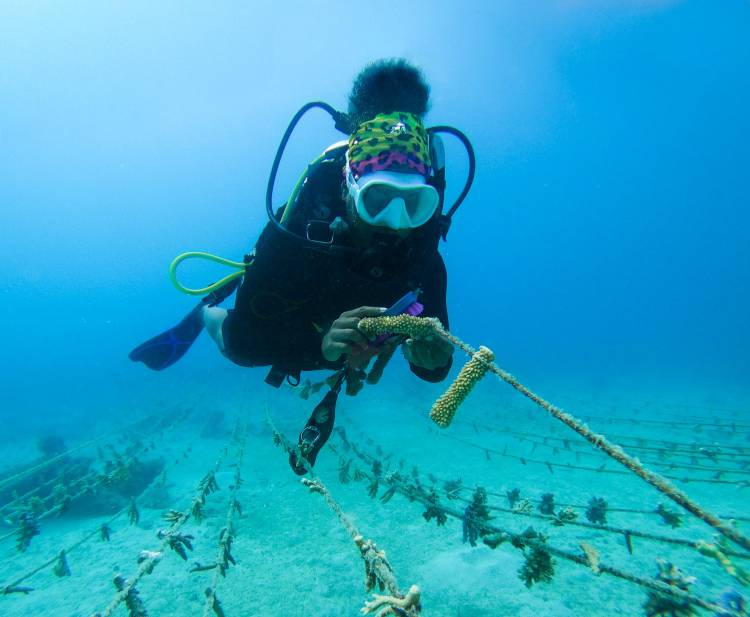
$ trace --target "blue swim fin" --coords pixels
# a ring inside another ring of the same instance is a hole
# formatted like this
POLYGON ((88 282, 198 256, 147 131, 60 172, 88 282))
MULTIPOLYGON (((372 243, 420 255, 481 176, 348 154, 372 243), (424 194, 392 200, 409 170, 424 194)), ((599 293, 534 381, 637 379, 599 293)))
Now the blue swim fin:
POLYGON ((203 329, 202 310, 205 304, 202 300, 175 326, 141 344, 131 351, 129 355, 130 360, 143 362, 148 368, 158 371, 165 369, 175 363, 186 353, 203 329))
POLYGON ((177 325, 139 345, 129 353, 129 359, 135 362, 141 361, 149 368, 156 371, 162 370, 176 363, 188 350, 204 328, 202 312, 204 306, 215 306, 234 292, 241 282, 240 278, 231 281, 202 299, 177 325))

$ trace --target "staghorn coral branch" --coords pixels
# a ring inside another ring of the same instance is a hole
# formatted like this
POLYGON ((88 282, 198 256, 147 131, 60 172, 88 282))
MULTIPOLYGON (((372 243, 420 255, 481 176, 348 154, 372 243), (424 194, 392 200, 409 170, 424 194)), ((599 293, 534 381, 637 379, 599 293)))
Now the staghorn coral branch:
POLYGON ((486 373, 488 364, 494 360, 494 353, 486 347, 481 347, 464 366, 448 389, 433 405, 430 416, 436 424, 442 428, 449 426, 458 408, 463 402, 473 388, 486 373))
MULTIPOLYGON (((715 529, 724 536, 745 549, 750 551, 750 539, 736 529, 705 509, 681 490, 659 475, 644 467, 638 459, 627 454, 621 447, 609 442, 605 436, 594 432, 576 418, 542 398, 522 384, 513 376, 499 367, 493 362, 486 362, 487 369, 560 421, 580 435, 595 447, 603 451, 612 458, 661 492, 667 497, 715 529)), ((481 359, 474 349, 446 330, 437 319, 402 315, 395 317, 363 318, 357 327, 369 338, 386 332, 421 337, 437 334, 464 351, 475 359, 481 359)))
POLYGON ((405 597, 401 598, 374 594, 374 599, 366 603, 360 611, 364 614, 369 614, 374 611, 378 611, 378 615, 386 615, 390 614, 395 615, 400 614, 393 611, 393 607, 402 610, 401 614, 419 606, 420 606, 420 590, 416 585, 412 585, 405 597))

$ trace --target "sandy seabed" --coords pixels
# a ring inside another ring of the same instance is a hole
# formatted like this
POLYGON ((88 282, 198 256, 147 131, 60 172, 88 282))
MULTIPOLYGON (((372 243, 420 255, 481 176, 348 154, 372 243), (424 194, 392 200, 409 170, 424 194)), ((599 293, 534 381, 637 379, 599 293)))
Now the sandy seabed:
MULTIPOLYGON (((260 392, 255 400, 224 401, 226 420, 216 436, 203 437, 200 411, 158 443, 158 453, 166 462, 166 482, 159 507, 140 506, 141 521, 131 526, 125 515, 113 522, 110 542, 95 536, 66 555, 72 575, 58 579, 51 565, 22 582, 35 591, 0 596, 0 613, 5 616, 51 615, 89 617, 106 608, 116 593, 112 580, 117 574, 129 579, 138 571, 138 553, 160 547, 156 531, 169 526, 161 518, 166 509, 184 510, 193 499, 198 482, 220 457, 235 419, 247 425, 245 453, 240 470, 243 481, 236 494, 243 511, 234 518, 235 537, 232 552, 236 562, 218 582, 215 590, 227 617, 252 615, 337 617, 357 615, 366 599, 363 561, 344 528, 320 496, 310 494, 288 467, 285 452, 274 444, 264 417, 266 406, 280 431, 293 440, 322 392, 305 401, 286 388, 274 393, 260 392)), ((506 507, 505 492, 518 487, 522 498, 538 500, 543 493, 553 493, 556 503, 586 504, 591 497, 604 497, 611 508, 653 511, 660 502, 679 509, 635 476, 613 472, 621 469, 539 409, 495 383, 474 391, 449 429, 437 430, 427 416, 429 405, 442 386, 392 380, 385 390, 367 389, 356 398, 340 397, 337 421, 353 444, 384 461, 384 467, 410 477, 415 466, 424 485, 460 479, 466 487, 484 486, 490 493, 489 504, 506 507), (564 469, 567 463, 603 470, 564 469)), ((402 591, 419 584, 425 617, 556 616, 642 615, 646 591, 633 584, 557 558, 554 580, 527 588, 518 576, 524 554, 506 543, 494 550, 480 543, 475 548, 462 541, 462 522, 451 518, 442 528, 423 519, 424 506, 397 494, 387 502, 367 496, 367 482, 340 482, 339 466, 351 458, 350 473, 370 468, 342 445, 336 433, 316 464, 316 471, 359 532, 385 550, 402 591)), ((214 570, 190 573, 192 563, 214 563, 234 481, 237 447, 232 445, 216 471, 220 490, 207 496, 204 521, 188 520, 180 530, 195 537, 187 562, 169 550, 136 588, 150 617, 207 615, 204 590, 212 584, 214 570)), ((713 561, 688 548, 632 538, 633 554, 628 553, 623 535, 577 526, 555 526, 546 521, 493 510, 493 524, 519 534, 530 525, 547 536, 549 544, 579 555, 581 541, 597 548, 603 562, 641 577, 654 577, 659 556, 673 562, 697 580, 691 591, 713 600, 736 582, 713 561)), ((656 443, 658 439, 750 447, 747 433, 723 427, 661 426, 638 423, 639 419, 675 419, 673 411, 654 402, 645 411, 626 401, 604 410, 580 396, 568 411, 609 417, 588 422, 596 431, 656 443)), ((12 537, 0 545, 0 581, 7 585, 99 527, 112 513, 47 518, 26 552, 17 552, 12 537)), ((671 529, 658 515, 609 511, 607 524, 672 537, 713 541, 715 532, 686 513, 679 528, 671 529)), ((675 481, 694 498, 716 513, 742 515, 745 498, 738 485, 675 481)), ((687 478, 713 478, 715 474, 667 466, 683 458, 638 452, 642 460, 660 462, 657 471, 687 478)), ((17 460, 26 460, 32 447, 22 440, 15 451, 17 460)), ((739 482, 748 477, 740 474, 721 476, 739 482)), ((3 459, 12 462, 13 452, 5 446, 3 459)), ((697 461, 700 466, 720 465, 706 458, 697 461)), ((451 507, 463 509, 466 503, 446 501, 451 507)), ((123 604, 113 614, 128 615, 123 604)))

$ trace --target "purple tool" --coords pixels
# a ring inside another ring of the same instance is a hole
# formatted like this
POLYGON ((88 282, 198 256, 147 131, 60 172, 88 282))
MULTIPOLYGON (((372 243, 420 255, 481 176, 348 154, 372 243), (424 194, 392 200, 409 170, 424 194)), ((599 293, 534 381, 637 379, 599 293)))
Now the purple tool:
MULTIPOLYGON (((418 316, 423 312, 424 308, 422 304, 417 301, 419 290, 408 292, 382 314, 385 316, 394 316, 402 314, 406 314, 412 316, 418 316)), ((394 336, 393 334, 388 333, 377 336, 370 344, 371 347, 378 347, 394 336)))

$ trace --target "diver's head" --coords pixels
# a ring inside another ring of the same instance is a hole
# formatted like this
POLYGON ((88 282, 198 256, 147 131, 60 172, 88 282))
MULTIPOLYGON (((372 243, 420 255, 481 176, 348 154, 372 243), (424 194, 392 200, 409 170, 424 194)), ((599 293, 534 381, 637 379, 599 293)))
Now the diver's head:
POLYGON ((359 125, 350 137, 346 157, 345 175, 350 218, 357 224, 403 233, 426 224, 434 215, 439 203, 439 193, 427 182, 431 172, 427 133, 418 115, 406 112, 397 111, 390 113, 381 113, 359 125))
POLYGON ((349 98, 348 115, 357 127, 350 137, 345 169, 349 219, 365 231, 391 232, 403 236, 428 222, 435 213, 439 202, 439 194, 427 181, 431 173, 428 136, 421 119, 429 107, 429 87, 421 71, 403 59, 385 59, 368 64, 355 78, 349 98))

